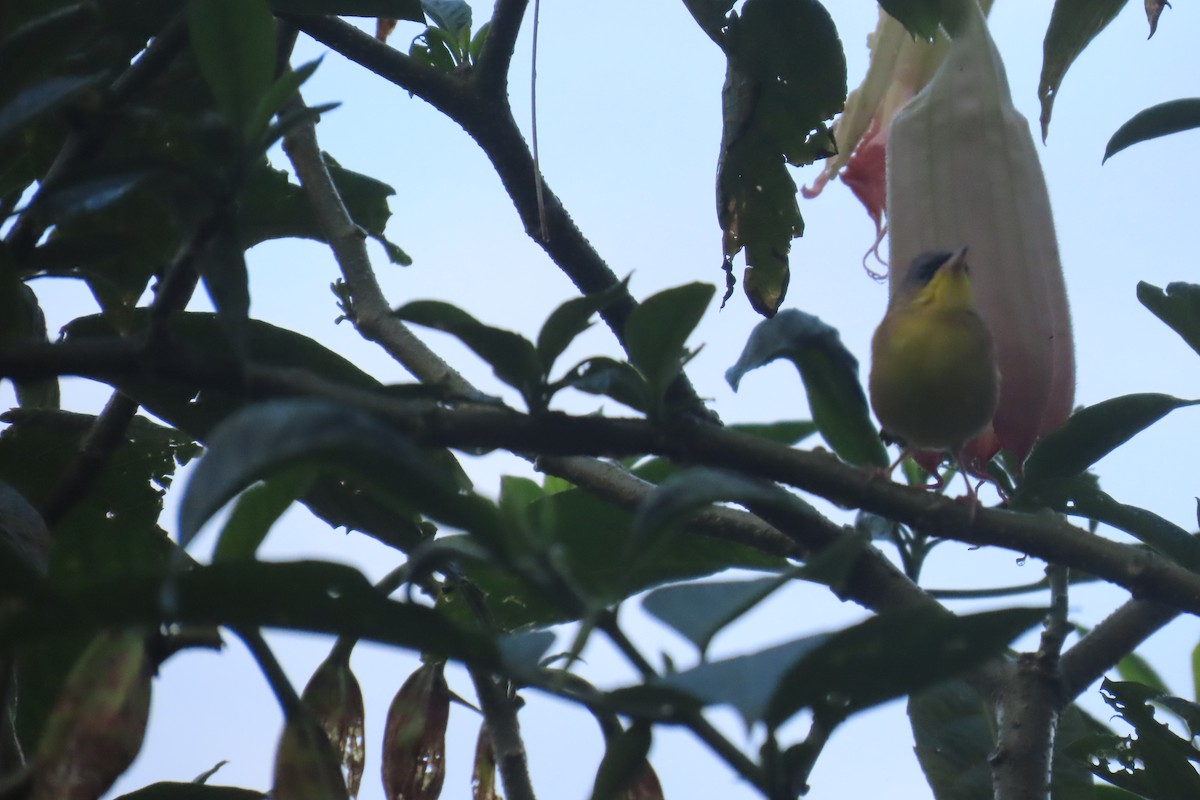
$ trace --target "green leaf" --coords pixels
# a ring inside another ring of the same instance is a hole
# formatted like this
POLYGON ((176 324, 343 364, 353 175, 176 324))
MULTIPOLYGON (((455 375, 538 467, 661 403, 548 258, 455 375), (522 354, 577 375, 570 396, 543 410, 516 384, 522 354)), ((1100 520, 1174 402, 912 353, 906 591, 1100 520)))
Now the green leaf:
POLYGON ((421 0, 420 4, 426 15, 439 27, 449 32, 456 33, 463 30, 470 31, 472 24, 472 8, 465 0, 421 0))
POLYGON ((448 333, 456 337, 491 366, 497 378, 520 392, 531 411, 541 411, 544 406, 543 366, 534 345, 517 333, 485 325, 458 307, 441 301, 413 301, 392 312, 401 319, 448 333))
POLYGON ((0 538, 0 586, 4 587, 1 597, 10 594, 16 596, 28 595, 41 589, 47 566, 47 549, 50 543, 50 534, 39 511, 15 489, 6 482, 0 481, 0 530, 4 531, 0 538))
POLYGON ((270 0, 270 6, 277 13, 312 14, 327 14, 343 16, 379 17, 424 23, 425 19, 420 0, 270 0))
POLYGON ((722 96, 723 128, 717 180, 717 213, 723 236, 724 269, 731 274, 733 257, 744 248, 746 252, 745 291, 754 309, 768 318, 777 312, 785 296, 789 278, 788 255, 792 239, 803 234, 804 225, 796 199, 796 187, 785 165, 802 166, 836 152, 825 123, 843 108, 847 92, 845 58, 833 23, 824 7, 814 0, 747 0, 738 16, 730 16, 723 38, 728 64, 722 96))
POLYGON ((631 796, 631 791, 638 774, 645 766, 652 739, 650 724, 645 723, 635 723, 629 728, 609 740, 595 779, 590 800, 624 800, 631 796))
MULTIPOLYGON (((0 345, 17 345, 27 342, 48 342, 45 317, 35 293, 27 284, 18 278, 15 271, 0 251, 0 345)), ((58 408, 60 404, 59 382, 57 378, 31 380, 25 379, 13 381, 19 405, 28 408, 58 408)))
POLYGON ((106 627, 185 625, 279 628, 349 636, 497 667, 500 659, 490 639, 460 627, 442 613, 422 605, 392 601, 382 596, 356 569, 326 562, 273 562, 237 561, 198 567, 176 574, 121 579, 63 593, 46 602, 32 603, 0 622, 0 643, 6 646, 43 639, 51 631, 95 630, 106 627))
POLYGON ((863 551, 864 539, 848 536, 837 541, 818 553, 805 564, 776 576, 745 581, 711 582, 672 585, 653 590, 641 601, 645 610, 680 633, 695 645, 703 658, 713 637, 723 629, 759 604, 778 589, 794 580, 811 580, 838 588, 863 551))
POLYGON ((1104 29, 1126 4, 1128 0, 1056 0, 1043 44, 1043 62, 1038 91, 1041 107, 1040 121, 1043 141, 1046 139, 1054 103, 1057 98, 1063 78, 1071 65, 1096 35, 1104 29))
MULTIPOLYGON (((704 536, 679 535, 652 559, 632 562, 625 555, 633 545, 630 532, 632 513, 575 489, 548 494, 530 505, 525 517, 539 526, 531 537, 543 552, 553 552, 555 567, 581 594, 599 606, 612 605, 648 588, 668 582, 702 577, 731 568, 778 571, 789 567, 786 559, 764 555, 751 547, 704 536)), ((514 630, 566 621, 572 618, 565 610, 494 563, 494 559, 460 559, 464 575, 482 590, 492 619, 503 630, 514 630)), ((466 624, 475 619, 459 593, 444 595, 440 601, 466 624)), ((441 536, 435 542, 471 541, 465 536, 441 536)))
POLYGON ((686 342, 703 316, 715 291, 710 284, 692 283, 662 291, 646 299, 633 310, 625 324, 624 341, 631 362, 646 379, 655 400, 661 399, 667 387, 680 373, 689 356, 685 348, 686 342))
POLYGON ((1200 778, 1191 762, 1200 759, 1200 753, 1191 740, 1180 737, 1155 717, 1155 711, 1151 703, 1162 698, 1157 691, 1138 683, 1116 682, 1105 679, 1101 686, 1101 696, 1134 731, 1134 735, 1123 737, 1112 736, 1107 743, 1097 742, 1088 761, 1096 775, 1113 784, 1150 800, 1181 800, 1200 794, 1200 778))
POLYGON ((575 367, 561 380, 555 383, 555 387, 568 386, 591 394, 607 396, 639 412, 647 413, 651 405, 650 390, 641 374, 628 363, 605 357, 595 357, 586 360, 575 367))
POLYGON ((248 126, 248 135, 252 140, 257 139, 265 133, 272 117, 287 103, 300 87, 310 78, 322 61, 323 55, 294 69, 285 71, 269 88, 262 97, 248 126))
POLYGON ((544 374, 548 375, 556 360, 575 338, 591 326, 590 320, 595 314, 610 304, 625 290, 626 281, 607 291, 568 300, 554 310, 544 323, 537 337, 536 350, 543 368, 544 374))
POLYGON ((1178 333, 1193 350, 1200 355, 1200 285, 1180 282, 1173 282, 1167 285, 1166 291, 1145 282, 1139 282, 1137 288, 1137 296, 1140 302, 1157 317, 1178 333))
POLYGON ((257 550, 274 524, 292 504, 303 496, 311 487, 317 476, 317 470, 308 466, 302 466, 296 469, 278 473, 249 488, 239 497, 218 538, 213 555, 213 562, 244 559, 253 559, 257 550))
POLYGON ((1174 133, 1200 128, 1200 98, 1187 98, 1165 102, 1145 109, 1139 112, 1118 128, 1106 145, 1103 161, 1120 151, 1134 144, 1174 133))
POLYGON ((345 169, 327 153, 322 154, 335 184, 354 222, 366 230, 369 235, 383 246, 392 263, 404 266, 412 264, 408 255, 384 236, 384 231, 391 214, 387 204, 387 197, 395 195, 396 191, 390 185, 369 176, 345 169))
MULTIPOLYGON (((969 684, 962 680, 951 680, 912 695, 908 703, 908 713, 915 740, 915 753, 936 800, 993 800, 990 758, 995 750, 993 735, 995 724, 989 706, 969 684)), ((1105 728, 1073 703, 1060 716, 1055 738, 1051 780, 1053 800, 1094 800, 1092 775, 1085 761, 1071 756, 1070 749, 1077 740, 1105 728)))
POLYGON ((938 34, 943 17, 941 0, 879 0, 880 7, 891 16, 901 23, 912 36, 931 42, 938 34))
MULTIPOLYGON (((264 158, 250 173, 239 196, 238 213, 238 230, 247 248, 270 238, 300 237, 328 243, 327 237, 315 217, 301 187, 290 182, 286 171, 273 169, 264 158)), ((393 263, 408 265, 412 261, 403 251, 384 237, 383 233, 391 213, 386 198, 396 193, 391 187, 370 177, 341 168, 325 153, 326 164, 353 221, 386 248, 393 263)))
POLYGON ((7 138, 35 120, 42 115, 65 105, 85 91, 101 82, 103 75, 94 74, 90 75, 53 77, 29 85, 0 109, 0 140, 7 138))
POLYGON ((1025 608, 1008 609, 958 617, 925 607, 904 609, 884 614, 838 632, 815 635, 747 655, 707 663, 663 678, 663 684, 689 693, 706 704, 725 703, 732 705, 748 723, 762 721, 775 728, 805 707, 844 715, 898 697, 957 675, 1003 650, 1013 639, 1042 619, 1045 610, 1025 608))
POLYGON ((1134 651, 1123 656, 1116 664, 1116 671, 1122 680, 1136 682, 1148 686, 1164 695, 1170 692, 1162 678, 1150 663, 1134 651))
POLYGON ((885 467, 888 462, 886 451, 871 420, 866 398, 858 377, 858 362, 842 343, 837 331, 816 317, 797 310, 790 309, 759 323, 751 333, 737 363, 726 372, 726 379, 736 392, 745 373, 781 358, 787 358, 795 365, 804 384, 814 421, 826 442, 841 458, 855 465, 885 467))
POLYGON ((1190 570, 1200 571, 1200 540, 1183 529, 1151 511, 1118 502, 1098 489, 1073 492, 1071 505, 1063 509, 1069 513, 1104 523, 1131 534, 1161 554, 1190 570))
POLYGON ((264 0, 189 0, 188 17, 191 42, 201 73, 222 111, 245 133, 273 80, 275 67, 275 21, 264 0))
POLYGON ((1119 446, 1175 409, 1195 405, 1200 401, 1179 399, 1165 394, 1143 393, 1113 398, 1076 411, 1061 427, 1050 433, 1036 445, 1024 465, 1025 478, 1020 489, 1072 477, 1081 473, 1119 446))
POLYGON ((438 467, 409 441, 364 412, 311 398, 265 402, 243 409, 224 421, 211 435, 207 452, 198 464, 188 484, 179 511, 179 540, 186 547, 204 523, 238 492, 275 471, 301 462, 343 466, 366 481, 372 490, 389 492, 397 502, 412 503, 420 510, 447 523, 487 535, 495 518, 481 499, 458 493, 458 477, 438 467))
POLYGON ((242 356, 245 352, 245 342, 250 306, 249 280, 242 246, 233 227, 232 220, 228 220, 216 229, 197 255, 195 265, 203 280, 205 288, 212 302, 225 334, 235 353, 242 356))

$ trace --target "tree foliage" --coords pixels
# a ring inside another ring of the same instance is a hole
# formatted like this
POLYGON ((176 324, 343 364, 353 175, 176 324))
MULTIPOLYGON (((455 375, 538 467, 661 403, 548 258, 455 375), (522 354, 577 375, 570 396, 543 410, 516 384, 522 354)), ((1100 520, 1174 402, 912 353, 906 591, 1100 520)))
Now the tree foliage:
MULTIPOLYGON (((719 261, 727 271, 744 251, 748 301, 764 316, 728 381, 782 356, 798 366, 814 419, 755 426, 721 425, 688 383, 692 333, 716 291, 694 282, 636 300, 588 242, 542 177, 508 107, 508 69, 527 2, 502 0, 479 26, 462 0, 9 0, 0 23, 0 376, 11 380, 17 405, 0 416, 0 796, 100 797, 140 750, 156 667, 231 634, 246 641, 287 717, 276 760, 274 797, 347 797, 363 780, 363 714, 387 714, 383 782, 390 796, 436 798, 448 776, 441 753, 455 695, 443 676, 447 661, 467 667, 483 719, 473 777, 476 798, 533 798, 517 722, 521 691, 533 687, 589 710, 605 736, 592 797, 651 799, 663 793, 647 754, 659 726, 684 726, 764 798, 797 797, 833 731, 864 708, 907 695, 919 761, 938 800, 1011 795, 1012 773, 1036 786, 1052 753, 1054 798, 1094 797, 1093 776, 1142 798, 1194 796, 1196 749, 1154 710, 1197 730, 1197 705, 1173 695, 1131 651, 1178 613, 1200 613, 1200 553, 1189 531, 1104 493, 1090 468, 1141 430, 1196 401, 1159 394, 1124 395, 1079 411, 1020 464, 1003 456, 993 466, 1007 509, 976 508, 872 474, 888 460, 868 413, 854 357, 820 319, 779 309, 787 289, 789 248, 804 229, 789 169, 837 151, 828 126, 846 99, 845 53, 824 7, 813 0, 687 0, 687 9, 728 60, 717 176, 719 261), (387 235, 391 186, 345 168, 316 141, 321 107, 306 106, 300 91, 319 63, 291 64, 296 36, 312 37, 455 121, 494 164, 530 236, 579 288, 526 338, 439 299, 390 307, 375 277, 364 240, 375 239, 394 264, 411 260, 387 235), (416 378, 388 386, 321 342, 251 317, 245 250, 275 238, 305 238, 328 245, 342 272, 334 290, 343 316, 416 378), (1046 582, 991 594, 1029 594, 1020 606, 970 614, 920 588, 921 565, 932 547, 946 541, 1003 547, 1050 564, 1046 582), (735 657, 709 658, 708 644, 780 588, 797 580, 821 586, 874 612, 859 625, 796 637, 735 657), (255 555, 267 531, 293 503, 391 547, 398 568, 375 587, 357 569, 325 561, 264 562, 255 555), (364 708, 349 654, 362 639, 422 654, 426 662, 400 688, 390 710, 364 708), (656 667, 620 627, 616 607, 633 601, 696 646, 694 663, 656 667), (288 682, 260 630, 317 631, 338 640, 302 694, 288 682), (1067 649, 1067 590, 1087 578, 1125 587, 1135 598, 1067 649), (45 277, 84 283, 100 307, 50 342, 35 282, 45 277), (610 639, 640 677, 618 688, 597 689, 574 670, 589 637, 610 639), (546 479, 506 477, 496 498, 474 490, 464 459, 497 449, 534 461, 546 479), (497 386, 473 386, 414 335, 426 328, 452 335, 492 369, 497 386), (1105 683, 1104 698, 1134 731, 1123 738, 1072 704, 1099 676, 1115 667, 1127 680, 1105 683), (339 14, 425 23, 406 53, 360 31, 339 14), (560 356, 600 316, 627 357, 596 356, 565 366, 560 356), (61 408, 60 379, 69 375, 112 387, 99 414, 61 408), (759 737, 753 753, 712 725, 706 709, 731 705, 759 737), (628 416, 571 415, 555 409, 562 394, 616 400, 628 416), (211 564, 186 552, 189 541, 231 501, 211 564), (997 716, 1028 714, 1024 750, 1008 750, 997 716), (815 496, 858 512, 854 526, 836 523, 808 501, 815 496), (1016 637, 1041 626, 1039 650, 1011 653, 1016 637), (1133 535, 1141 545, 1121 544, 1094 533, 1098 522, 1133 535), (165 492, 181 492, 179 521, 161 520, 165 492), (199 458, 186 488, 171 486, 177 468, 199 458), (552 651, 561 622, 576 632, 565 652, 552 651), (492 397, 500 383, 518 393, 521 409, 492 397), (195 311, 191 301, 202 284, 215 312, 195 311), (833 452, 796 445, 816 433, 833 452), (733 567, 756 574, 712 580, 733 567)), ((1058 1, 1045 43, 1043 133, 1068 66, 1123 4, 1058 1)), ((1200 324, 1196 285, 1139 286, 1138 299, 1195 348, 1200 324)), ((1106 154, 1197 124, 1195 99, 1150 107, 1116 132, 1106 154)), ((129 798, 244 798, 268 789, 212 786, 198 782, 147 786, 129 798)), ((880 2, 918 37, 936 36, 943 4, 922 0, 880 2)))

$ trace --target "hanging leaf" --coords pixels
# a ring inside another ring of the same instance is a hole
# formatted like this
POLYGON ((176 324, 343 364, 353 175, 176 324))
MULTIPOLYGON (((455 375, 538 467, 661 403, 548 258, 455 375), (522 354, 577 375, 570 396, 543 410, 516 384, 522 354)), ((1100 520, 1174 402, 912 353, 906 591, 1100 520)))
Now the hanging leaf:
POLYGON ((745 373, 784 357, 795 365, 804 384, 814 421, 826 442, 841 458, 855 465, 883 467, 888 463, 887 453, 871 420, 866 398, 859 380, 857 360, 844 346, 837 331, 816 317, 790 308, 768 320, 759 323, 751 333, 736 364, 726 371, 726 380, 736 392, 745 373))
POLYGON ((1052 109, 1067 70, 1086 47, 1112 20, 1126 4, 1127 0, 1056 0, 1043 44, 1044 55, 1038 91, 1041 107, 1040 123, 1043 142, 1047 138, 1052 109))
POLYGON ((608 739, 605 752, 595 778, 591 800, 643 800, 645 795, 635 793, 638 777, 647 766, 646 758, 651 744, 651 727, 645 723, 636 723, 628 729, 608 739))
POLYGON ((937 0, 880 0, 879 4, 882 9, 902 24, 912 36, 931 42, 938 34, 943 18, 942 3, 937 0))
POLYGON ((485 721, 480 723, 475 752, 472 775, 472 800, 501 800, 497 778, 495 751, 485 721))
POLYGON ((1200 98, 1189 98, 1165 102, 1148 108, 1136 114, 1126 122, 1120 126, 1107 143, 1103 161, 1107 161, 1111 156, 1134 144, 1156 138, 1184 131, 1200 128, 1200 98))
POLYGON ((728 273, 726 301, 732 292, 732 260, 744 248, 747 267, 743 284, 748 298, 757 312, 771 318, 779 309, 789 284, 788 255, 792 239, 803 234, 804 225, 796 199, 796 187, 785 165, 802 166, 837 151, 826 125, 844 106, 847 91, 845 58, 833 23, 824 7, 814 0, 747 0, 739 15, 730 15, 721 38, 728 62, 722 97, 723 128, 717 178, 718 220, 723 233, 724 270, 728 273))
POLYGON ((1194 351, 1200 354, 1200 285, 1178 282, 1168 284, 1165 292, 1161 289, 1145 282, 1139 282, 1137 288, 1137 297, 1142 304, 1183 338, 1194 351))

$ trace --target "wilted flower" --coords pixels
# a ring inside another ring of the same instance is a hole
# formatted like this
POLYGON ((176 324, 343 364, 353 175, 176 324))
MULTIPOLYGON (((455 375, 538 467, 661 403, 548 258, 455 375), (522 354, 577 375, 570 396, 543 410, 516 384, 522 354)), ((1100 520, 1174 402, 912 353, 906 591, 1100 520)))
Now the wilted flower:
MULTIPOLYGON (((969 247, 976 304, 995 341, 1001 378, 999 407, 993 420, 994 438, 986 434, 976 442, 972 455, 985 460, 1001 447, 1023 458, 1040 437, 1062 423, 1070 413, 1074 391, 1074 357, 1065 289, 1047 190, 1029 125, 1013 105, 1004 67, 976 0, 959 0, 947 27, 952 38, 945 59, 927 86, 894 117, 887 145, 887 212, 891 264, 907 264, 920 252, 969 247)), ((892 272, 892 291, 902 276, 892 272)))

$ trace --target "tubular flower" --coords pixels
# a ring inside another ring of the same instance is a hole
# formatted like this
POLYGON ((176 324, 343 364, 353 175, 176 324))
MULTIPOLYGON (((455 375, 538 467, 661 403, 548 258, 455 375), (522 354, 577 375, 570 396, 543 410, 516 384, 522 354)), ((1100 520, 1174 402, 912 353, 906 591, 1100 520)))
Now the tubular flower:
POLYGON ((819 195, 829 181, 839 177, 863 204, 876 226, 876 241, 868 253, 876 253, 885 232, 885 152, 892 119, 905 104, 926 85, 944 56, 949 42, 942 37, 931 43, 915 39, 891 16, 881 10, 876 30, 867 38, 872 57, 863 83, 848 96, 843 112, 831 128, 839 152, 826 160, 824 169, 811 186, 802 189, 803 196, 810 199, 819 195))
MULTIPOLYGON (((978 437, 969 455, 983 462, 1002 447, 1023 459, 1037 440, 1068 417, 1074 396, 1074 359, 1067 300, 1047 190, 1028 122, 1013 106, 1004 67, 976 0, 960 0, 946 24, 952 39, 943 62, 926 87, 895 115, 887 144, 887 209, 890 262, 907 265, 920 252, 968 247, 977 308, 994 337, 1000 374, 1000 398, 991 431, 978 437)), ((902 276, 893 271, 891 287, 893 294, 902 276)))

